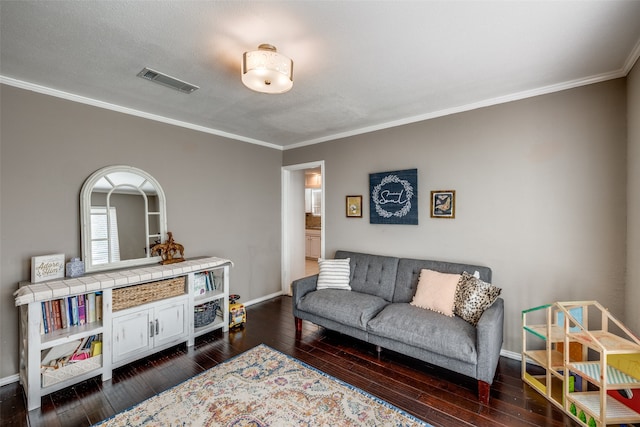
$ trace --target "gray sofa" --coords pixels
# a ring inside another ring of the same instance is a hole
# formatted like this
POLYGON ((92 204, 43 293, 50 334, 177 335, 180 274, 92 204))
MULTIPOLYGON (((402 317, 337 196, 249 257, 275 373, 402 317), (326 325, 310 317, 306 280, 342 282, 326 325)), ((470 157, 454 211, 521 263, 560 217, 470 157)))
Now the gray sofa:
POLYGON ((429 269, 445 273, 478 272, 482 281, 491 282, 491 269, 487 267, 436 261, 399 258, 344 251, 336 251, 335 258, 350 258, 350 291, 331 289, 316 290, 318 275, 303 278, 292 282, 293 306, 297 333, 302 331, 302 319, 376 345, 378 351, 384 348, 472 377, 478 381, 478 397, 481 402, 488 403, 490 390, 498 363, 503 337, 504 302, 500 297, 485 311, 475 327, 457 316, 451 317, 409 304, 415 293, 421 269, 429 269))

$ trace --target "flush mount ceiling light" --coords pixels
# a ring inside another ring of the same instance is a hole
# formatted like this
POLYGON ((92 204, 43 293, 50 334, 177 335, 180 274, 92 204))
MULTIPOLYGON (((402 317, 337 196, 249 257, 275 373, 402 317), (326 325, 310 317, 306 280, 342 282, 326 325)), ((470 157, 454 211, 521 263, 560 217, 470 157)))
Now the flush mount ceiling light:
POLYGON ((242 81, 244 85, 253 90, 259 92, 271 94, 278 94, 287 92, 293 87, 293 62, 290 58, 278 53, 275 47, 269 44, 262 44, 258 46, 258 50, 250 51, 244 53, 242 63, 242 81))

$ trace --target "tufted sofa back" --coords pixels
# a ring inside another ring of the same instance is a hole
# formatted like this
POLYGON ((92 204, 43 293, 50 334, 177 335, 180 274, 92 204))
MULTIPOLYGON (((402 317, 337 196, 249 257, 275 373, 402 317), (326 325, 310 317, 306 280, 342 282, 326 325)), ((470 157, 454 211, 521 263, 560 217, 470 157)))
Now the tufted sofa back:
POLYGON ((352 290, 381 297, 387 301, 391 302, 393 298, 399 259, 395 257, 366 254, 340 250, 335 253, 335 258, 341 259, 350 258, 350 285, 352 290))
POLYGON ((403 258, 399 260, 394 296, 392 301, 396 303, 406 303, 411 301, 415 293, 421 269, 429 269, 443 273, 460 274, 465 271, 473 275, 478 270, 480 279, 486 282, 491 282, 492 274, 491 268, 467 264, 438 261, 410 259, 403 258))

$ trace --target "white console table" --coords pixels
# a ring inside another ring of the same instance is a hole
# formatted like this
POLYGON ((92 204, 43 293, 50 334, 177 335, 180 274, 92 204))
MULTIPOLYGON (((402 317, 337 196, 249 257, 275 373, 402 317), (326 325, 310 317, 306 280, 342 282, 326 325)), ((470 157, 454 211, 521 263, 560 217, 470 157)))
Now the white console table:
POLYGON ((15 304, 20 310, 20 381, 26 391, 28 410, 40 407, 42 396, 99 375, 106 381, 112 378, 112 369, 183 342, 193 346, 195 337, 219 329, 228 330, 229 267, 233 264, 230 260, 214 257, 204 257, 173 264, 149 266, 109 271, 40 283, 23 283, 15 293, 15 304), (75 325, 63 324, 56 328, 45 327, 47 307, 68 304, 75 298, 93 299, 100 295, 101 311, 93 321, 75 325), (48 354, 83 341, 96 336, 102 347, 100 354, 52 370, 43 368, 42 361, 48 354), (137 290, 136 286, 160 287, 177 277, 177 287, 171 296, 114 310, 114 290, 117 298, 137 290), (196 325, 195 318, 196 312, 212 302, 220 307, 206 324, 196 325), (208 280, 212 286, 202 287, 201 283, 208 280))

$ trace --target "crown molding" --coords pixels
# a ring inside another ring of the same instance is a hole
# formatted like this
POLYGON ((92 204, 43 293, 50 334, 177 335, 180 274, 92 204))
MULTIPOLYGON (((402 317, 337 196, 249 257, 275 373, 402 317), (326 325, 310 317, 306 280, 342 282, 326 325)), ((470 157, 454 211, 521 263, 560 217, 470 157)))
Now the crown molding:
POLYGON ((640 38, 628 57, 623 68, 625 77, 629 73, 636 63, 638 59, 640 56, 640 38))
POLYGON ((73 94, 0 75, 0 83, 56 97, 148 119, 244 142, 282 151, 294 149, 396 127, 483 108, 553 93, 624 77, 630 72, 640 55, 640 40, 636 45, 622 68, 615 71, 538 88, 519 92, 437 111, 370 126, 299 142, 294 144, 283 146, 230 133, 133 109, 73 94))
POLYGON ((101 108, 164 123, 219 136, 248 143, 262 146, 282 151, 281 146, 264 141, 253 139, 191 123, 153 114, 138 110, 70 93, 24 81, 0 75, 0 83, 19 88, 51 96, 101 108))
MULTIPOLYGON (((349 131, 285 146, 283 150, 288 150, 367 133, 419 122, 478 109, 548 94, 606 81, 626 76, 632 67, 627 68, 627 64, 622 69, 589 77, 519 92, 499 97, 484 100, 477 102, 441 110, 421 115, 410 117, 373 126, 361 128, 349 131)), ((640 52, 640 42, 636 47, 636 60, 640 52)), ((633 61, 627 60, 633 65, 633 61)), ((629 58, 633 58, 632 54, 629 58)))

